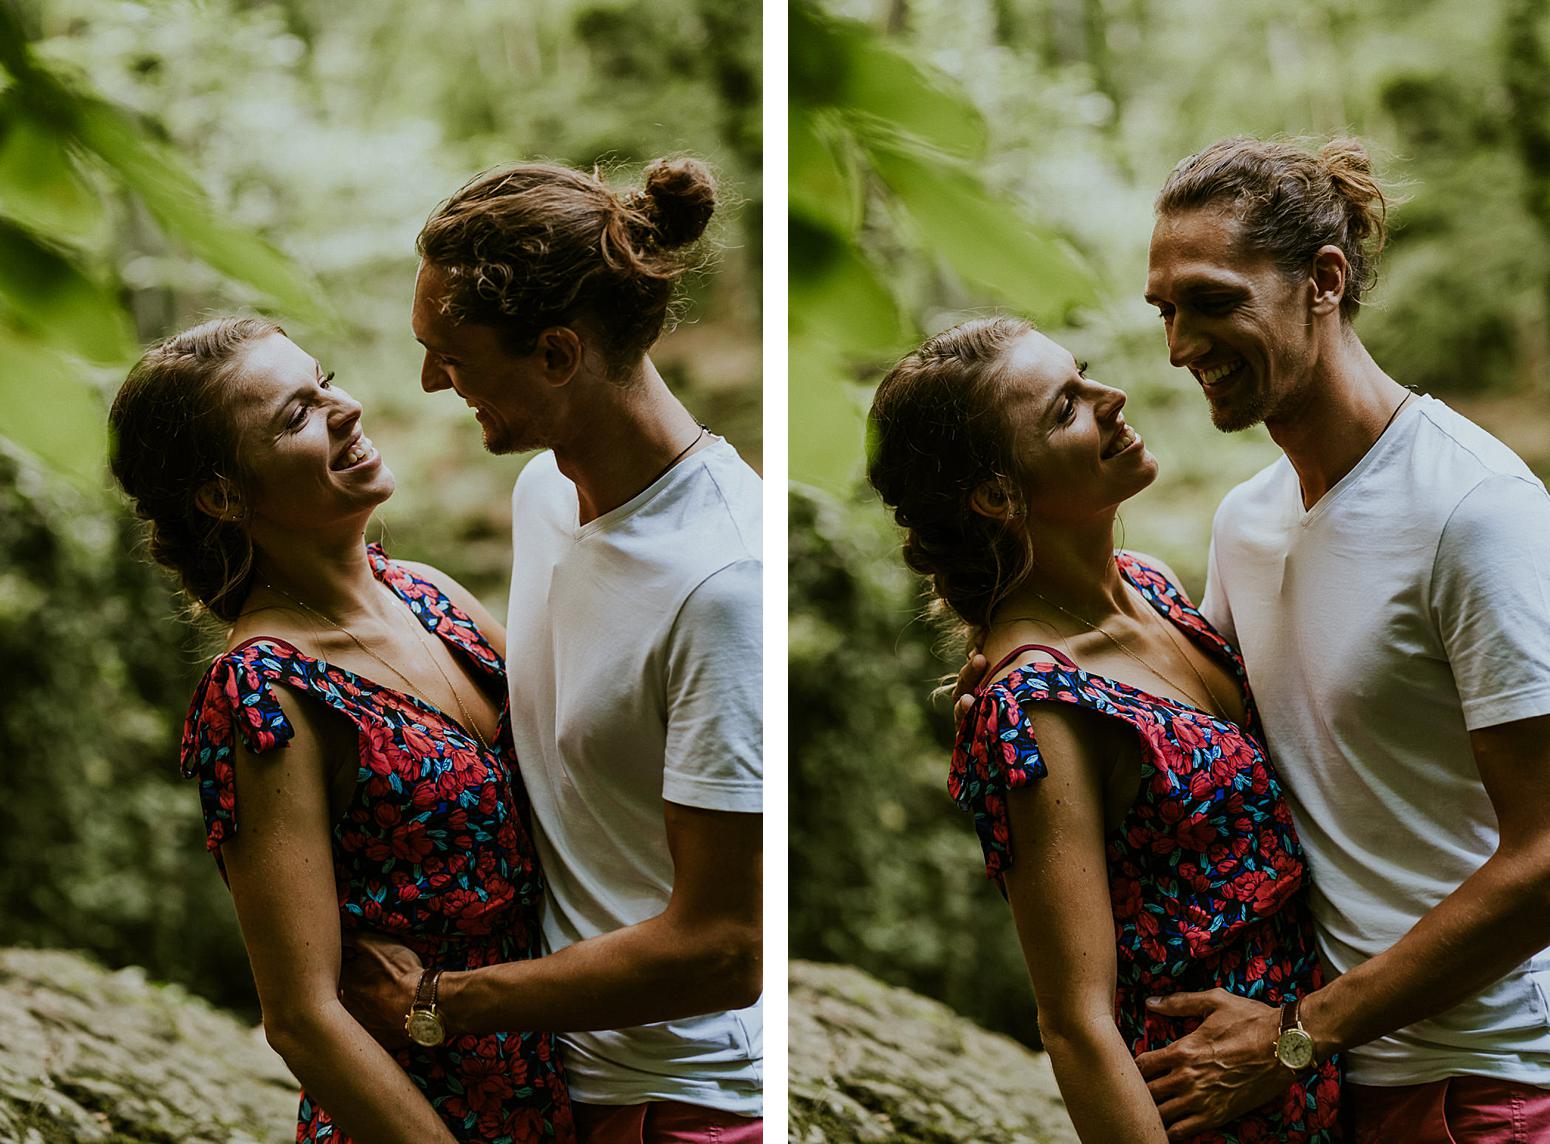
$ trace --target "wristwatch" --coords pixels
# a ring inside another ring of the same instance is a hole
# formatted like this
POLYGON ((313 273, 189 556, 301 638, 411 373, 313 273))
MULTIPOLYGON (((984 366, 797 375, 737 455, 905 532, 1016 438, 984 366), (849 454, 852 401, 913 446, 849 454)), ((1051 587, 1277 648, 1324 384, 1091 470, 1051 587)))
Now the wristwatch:
POLYGON ((1313 1039, 1303 1027, 1299 1018, 1300 999, 1295 999, 1282 1006, 1280 1032, 1273 1046, 1276 1058, 1284 1066, 1294 1071, 1299 1072, 1313 1065, 1315 1048, 1313 1039))
POLYGON ((433 1047, 441 1045, 446 1037, 445 1028, 437 1006, 441 969, 427 969, 422 974, 417 986, 415 996, 405 1019, 404 1028, 411 1040, 422 1047, 433 1047))

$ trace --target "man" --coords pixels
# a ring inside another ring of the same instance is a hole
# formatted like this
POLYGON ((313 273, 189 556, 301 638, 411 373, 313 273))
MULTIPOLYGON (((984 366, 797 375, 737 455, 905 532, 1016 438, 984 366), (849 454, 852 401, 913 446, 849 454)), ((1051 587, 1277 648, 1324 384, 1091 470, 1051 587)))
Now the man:
POLYGON ((422 230, 412 326, 425 351, 423 389, 454 392, 472 407, 492 453, 548 449, 524 468, 513 492, 513 569, 507 638, 512 730, 545 877, 544 958, 461 973, 427 973, 403 947, 365 939, 345 982, 352 1009, 380 1038, 433 1044, 464 1031, 561 1030, 571 1092, 583 1140, 756 1140, 762 1131, 759 983, 761 817, 760 483, 729 445, 699 426, 668 389, 645 352, 659 333, 687 248, 703 230, 713 202, 708 173, 691 159, 649 168, 645 190, 621 200, 595 177, 561 167, 528 165, 494 172, 468 184, 422 230))
POLYGON ((1157 999, 1158 1013, 1205 1019, 1197 1031, 1138 1060, 1173 1139, 1197 1133, 1272 1098, 1308 1060, 1346 1053, 1345 1108, 1357 1141, 1550 1140, 1550 766, 1550 497, 1511 450, 1437 401, 1409 393, 1378 367, 1351 326, 1383 235, 1383 200, 1359 144, 1341 140, 1312 155, 1290 146, 1235 138, 1182 161, 1160 193, 1146 294, 1163 318, 1172 364, 1192 371, 1223 431, 1263 422, 1286 456, 1229 494, 1216 515, 1204 613, 1241 649, 1308 859, 1320 948, 1332 980, 1284 1012, 1218 991, 1157 999))

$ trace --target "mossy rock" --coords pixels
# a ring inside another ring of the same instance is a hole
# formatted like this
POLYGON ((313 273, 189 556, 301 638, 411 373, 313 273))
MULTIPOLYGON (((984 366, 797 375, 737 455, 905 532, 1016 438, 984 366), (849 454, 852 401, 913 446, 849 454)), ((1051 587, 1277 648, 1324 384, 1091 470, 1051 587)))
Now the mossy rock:
POLYGON ((1076 1138, 1045 1057, 1004 1036, 985 1031, 939 1003, 887 985, 852 967, 793 961, 790 968, 790 1049, 789 1080, 790 1140, 799 1144, 848 1144, 852 1142, 920 1142, 924 1144, 1075 1144, 1076 1138))
POLYGON ((273 1144, 294 1140, 298 1085, 259 1032, 175 986, 152 984, 138 968, 111 972, 72 952, 0 949, 0 1139, 18 1144, 273 1144))

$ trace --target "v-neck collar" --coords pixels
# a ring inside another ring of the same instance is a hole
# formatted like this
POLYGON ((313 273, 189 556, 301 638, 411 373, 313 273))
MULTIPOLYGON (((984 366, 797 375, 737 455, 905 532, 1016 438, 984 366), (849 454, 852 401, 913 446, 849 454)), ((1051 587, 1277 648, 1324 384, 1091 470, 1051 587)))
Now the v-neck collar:
POLYGON ((1399 439, 1400 430, 1423 404, 1434 399, 1425 394, 1417 394, 1414 401, 1407 399, 1405 406, 1399 410, 1390 423, 1355 464, 1310 507, 1304 507, 1300 480, 1289 458, 1284 459, 1291 472, 1298 522, 1301 527, 1308 527, 1323 517, 1334 503, 1349 489, 1358 483, 1378 462, 1399 439))

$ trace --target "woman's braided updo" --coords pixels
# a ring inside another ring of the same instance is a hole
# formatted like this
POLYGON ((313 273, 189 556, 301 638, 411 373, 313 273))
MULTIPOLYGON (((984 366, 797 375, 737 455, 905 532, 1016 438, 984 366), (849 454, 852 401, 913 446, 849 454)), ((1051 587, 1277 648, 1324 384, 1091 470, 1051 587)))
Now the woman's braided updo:
POLYGON ((150 552, 157 563, 177 574, 187 595, 210 614, 228 623, 236 619, 252 585, 253 548, 241 517, 252 481, 240 464, 237 427, 231 414, 231 390, 247 346, 282 329, 270 321, 251 318, 218 318, 172 336, 151 347, 133 367, 115 397, 110 412, 112 473, 131 500, 136 514, 148 524, 150 552), (217 517, 199 506, 199 496, 207 488, 235 492, 231 517, 217 517))
POLYGON ((1025 520, 1014 513, 1004 520, 991 519, 973 510, 969 498, 983 482, 1000 479, 1016 487, 1019 470, 1012 427, 1002 410, 998 386, 1008 349, 1034 328, 1029 322, 1008 316, 968 321, 932 337, 892 368, 875 393, 869 417, 869 479, 906 533, 902 552, 910 569, 929 578, 936 597, 936 611, 954 627, 970 650, 1000 602, 1028 576, 1034 553, 1025 520))
POLYGON ((585 317, 595 322, 605 362, 614 376, 628 374, 662 333, 680 276, 695 263, 689 251, 705 231, 716 205, 715 184, 707 166, 692 157, 657 161, 645 170, 643 188, 619 195, 597 175, 554 164, 524 164, 486 172, 462 188, 429 218, 416 243, 421 255, 446 275, 445 315, 459 322, 472 322, 499 328, 511 354, 530 354, 543 330, 585 317))
POLYGON ((1237 137, 1219 141, 1175 165, 1158 196, 1154 210, 1160 217, 1224 203, 1234 207, 1249 248, 1268 253, 1286 275, 1306 273, 1321 246, 1339 246, 1350 268, 1340 309, 1344 319, 1352 320, 1377 279, 1377 261, 1386 239, 1387 202, 1362 143, 1352 137, 1326 141, 1316 153, 1288 142, 1237 137))

